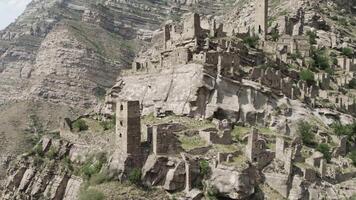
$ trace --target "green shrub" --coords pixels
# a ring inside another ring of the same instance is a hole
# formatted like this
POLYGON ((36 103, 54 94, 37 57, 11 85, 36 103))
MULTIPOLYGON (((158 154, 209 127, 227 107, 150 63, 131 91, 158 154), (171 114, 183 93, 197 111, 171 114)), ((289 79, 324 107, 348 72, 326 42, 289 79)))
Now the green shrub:
POLYGON ((63 158, 62 161, 62 165, 67 169, 70 171, 73 171, 74 170, 71 160, 67 157, 69 156, 67 156, 63 158))
POLYGON ((350 126, 346 125, 342 125, 340 122, 336 122, 331 125, 331 126, 333 129, 335 134, 339 136, 342 136, 349 135, 352 130, 350 126))
POLYGON ((101 192, 97 190, 93 189, 90 189, 86 190, 82 190, 79 195, 79 200, 104 200, 105 198, 104 194, 101 192))
POLYGON ((317 44, 316 37, 317 39, 317 35, 316 32, 312 31, 307 31, 307 36, 309 36, 309 43, 312 45, 317 44))
POLYGON ((313 72, 307 69, 306 69, 302 71, 301 71, 299 75, 300 75, 300 79, 305 81, 309 84, 310 84, 314 83, 315 79, 314 74, 313 72))
POLYGON ((85 121, 86 120, 80 119, 76 121, 72 124, 72 126, 74 131, 78 132, 88 130, 89 127, 88 126, 85 121))
POLYGON ((356 89, 356 79, 352 79, 349 83, 348 86, 350 89, 356 89))
POLYGON ((84 176, 84 178, 88 179, 88 180, 94 175, 99 173, 102 168, 103 164, 107 162, 106 155, 107 154, 101 153, 100 153, 95 156, 96 157, 91 157, 88 159, 87 160, 81 168, 80 170, 80 174, 84 176))
POLYGON ((339 18, 335 15, 334 15, 330 17, 332 20, 337 21, 338 19, 339 18))
POLYGON ((333 129, 335 135, 342 136, 347 136, 349 141, 352 142, 356 142, 356 123, 346 125, 342 125, 340 122, 336 122, 331 125, 331 126, 333 129))
POLYGON ((138 185, 141 183, 141 170, 138 168, 133 169, 129 174, 128 177, 129 182, 133 184, 138 185))
POLYGON ((96 98, 97 97, 98 99, 102 99, 104 98, 106 94, 106 90, 104 88, 97 86, 99 87, 97 87, 93 89, 93 92, 96 98))
POLYGON ((42 149, 43 149, 42 144, 41 143, 37 144, 34 148, 33 151, 37 156, 42 157, 44 156, 44 153, 42 149))
POLYGON ((247 36, 249 37, 245 37, 243 40, 243 43, 252 48, 256 48, 259 40, 259 37, 257 36, 247 36))
POLYGON ((34 165, 37 167, 39 167, 44 163, 44 159, 41 157, 35 156, 34 159, 34 165))
POLYGON ((326 70, 326 69, 330 68, 330 59, 328 55, 327 55, 325 50, 321 49, 312 49, 312 53, 311 55, 312 61, 311 63, 312 67, 317 68, 322 70, 326 70))
POLYGON ((342 55, 347 56, 347 57, 352 58, 353 54, 353 50, 350 48, 342 48, 342 55))
POLYGON ((113 118, 110 119, 105 121, 101 121, 100 124, 103 128, 105 130, 110 130, 114 129, 116 124, 116 120, 114 116, 113 118))
POLYGON ((317 151, 321 152, 326 160, 329 162, 331 159, 331 151, 329 145, 325 143, 321 143, 323 144, 319 144, 317 148, 317 151))
POLYGON ((206 196, 208 200, 215 200, 219 199, 217 197, 219 193, 218 189, 214 186, 208 186, 206 190, 206 196))
POLYGON ((209 175, 210 171, 210 169, 209 162, 205 160, 201 160, 199 163, 200 171, 200 175, 203 177, 205 177, 209 175))
POLYGON ((301 137, 304 144, 309 145, 313 145, 314 143, 314 137, 315 137, 312 130, 312 127, 308 122, 304 121, 300 121, 298 124, 297 131, 298 133, 301 137))
POLYGON ((57 152, 52 146, 46 154, 46 158, 47 157, 52 160, 56 158, 57 154, 57 152))
POLYGON ((339 17, 339 21, 340 25, 344 26, 348 26, 348 22, 346 18, 341 17, 340 19, 339 17))
POLYGON ((280 36, 278 30, 275 28, 274 28, 271 33, 272 40, 276 42, 277 41, 278 41, 280 36))
POLYGON ((349 157, 352 161, 354 166, 356 166, 356 150, 355 150, 351 152, 350 151, 349 157))
POLYGON ((301 56, 300 52, 295 52, 297 53, 293 53, 289 55, 292 60, 297 60, 298 58, 302 58, 302 54, 301 56))
POLYGON ((330 75, 334 75, 335 72, 333 68, 329 67, 330 68, 325 69, 325 72, 329 74, 330 75))
POLYGON ((90 185, 97 185, 102 183, 107 182, 111 180, 111 178, 109 174, 105 169, 104 171, 99 173, 95 174, 92 175, 89 181, 90 185))

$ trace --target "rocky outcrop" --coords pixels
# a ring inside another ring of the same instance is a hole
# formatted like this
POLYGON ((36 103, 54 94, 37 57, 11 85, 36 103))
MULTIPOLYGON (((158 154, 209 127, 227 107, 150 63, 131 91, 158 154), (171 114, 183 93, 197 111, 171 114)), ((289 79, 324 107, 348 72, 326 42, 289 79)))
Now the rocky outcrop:
POLYGON ((175 191, 184 189, 185 181, 185 172, 186 174, 185 167, 185 163, 182 161, 178 162, 174 168, 168 170, 167 175, 165 180, 164 189, 168 191, 175 191))
POLYGON ((143 183, 150 186, 163 185, 165 177, 168 171, 169 167, 171 167, 172 162, 169 162, 167 157, 157 157, 154 155, 150 155, 147 159, 144 166, 143 167, 142 172, 143 170, 142 177, 143 183))
POLYGON ((71 199, 77 199, 78 192, 82 181, 81 179, 70 174, 72 173, 65 165, 61 164, 63 159, 68 155, 71 147, 70 143, 59 140, 44 138, 30 154, 24 155, 16 160, 8 170, 8 178, 4 187, 2 196, 1 198, 5 200, 19 200, 44 198, 54 200, 71 199))
POLYGON ((246 199, 255 192, 255 187, 257 183, 257 176, 256 171, 253 167, 249 166, 248 168, 237 171, 233 167, 219 166, 213 170, 212 168, 212 173, 211 177, 208 181, 208 187, 215 188, 218 192, 217 196, 227 197, 231 199, 246 199))
POLYGON ((105 93, 105 89, 113 84, 116 77, 116 73, 120 66, 110 64, 104 59, 97 54, 97 49, 93 49, 80 41, 80 38, 76 37, 77 32, 72 27, 65 25, 60 25, 51 32, 42 43, 36 58, 35 64, 31 71, 30 79, 31 87, 29 91, 31 96, 43 98, 55 103, 64 103, 70 105, 89 107, 96 104, 98 99, 105 93))

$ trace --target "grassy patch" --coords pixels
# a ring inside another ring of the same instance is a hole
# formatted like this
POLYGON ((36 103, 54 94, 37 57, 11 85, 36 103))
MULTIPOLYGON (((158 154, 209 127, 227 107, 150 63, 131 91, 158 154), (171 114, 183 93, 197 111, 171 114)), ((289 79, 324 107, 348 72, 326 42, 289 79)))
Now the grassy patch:
POLYGON ((171 115, 163 118, 157 118, 152 114, 148 114, 150 115, 145 116, 142 118, 142 122, 145 124, 150 124, 171 123, 179 123, 185 126, 189 129, 197 129, 212 128, 216 126, 210 121, 208 120, 197 120, 193 118, 182 116, 171 115))
POLYGON ((103 200, 105 199, 105 195, 101 192, 95 189, 92 189, 90 188, 86 190, 81 190, 79 194, 79 200, 103 200))
POLYGON ((136 168, 132 170, 129 174, 128 178, 129 182, 133 184, 138 185, 141 183, 141 176, 142 174, 140 169, 138 168, 136 168))
POLYGON ((215 149, 219 152, 224 153, 231 153, 241 150, 237 144, 225 145, 219 144, 215 144, 213 145, 214 149, 215 149))
POLYGON ((126 182, 122 183, 121 183, 117 181, 113 182, 108 182, 98 185, 92 187, 100 191, 105 194, 106 199, 114 200, 142 199, 163 200, 167 200, 169 199, 166 193, 163 189, 155 188, 141 188, 133 184, 130 184, 126 182))
POLYGON ((244 169, 248 167, 248 162, 247 164, 248 159, 243 155, 239 155, 239 156, 233 158, 232 162, 225 163, 223 163, 227 165, 236 167, 238 169, 244 169))
POLYGON ((203 140, 199 135, 190 137, 183 135, 182 134, 179 138, 179 140, 181 143, 182 148, 187 151, 194 150, 192 149, 204 147, 208 145, 207 144, 205 140, 203 140))
POLYGON ((247 133, 248 135, 251 129, 247 127, 238 126, 234 126, 234 128, 231 133, 232 136, 235 141, 242 141, 243 137, 247 135, 247 133))
POLYGON ((101 121, 100 124, 104 130, 114 130, 115 128, 116 123, 116 119, 115 116, 113 117, 112 118, 105 121, 101 121))
POLYGON ((349 153, 349 157, 352 161, 353 165, 356 166, 356 150, 353 151, 349 153))

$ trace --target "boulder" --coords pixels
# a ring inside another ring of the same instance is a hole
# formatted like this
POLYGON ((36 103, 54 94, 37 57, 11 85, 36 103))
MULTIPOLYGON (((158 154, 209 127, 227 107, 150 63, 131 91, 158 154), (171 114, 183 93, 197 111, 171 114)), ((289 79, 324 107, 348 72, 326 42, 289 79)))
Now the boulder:
POLYGON ((154 155, 150 155, 147 159, 146 162, 143 167, 142 172, 142 181, 145 185, 152 186, 159 185, 163 185, 165 177, 170 167, 169 165, 168 167, 168 158, 166 157, 158 157, 154 155))
POLYGON ((180 162, 176 164, 174 168, 168 170, 168 172, 165 180, 164 189, 168 191, 175 191, 184 189, 185 184, 186 172, 185 165, 184 161, 180 161, 180 162))
POLYGON ((247 198, 255 192, 256 176, 254 167, 249 166, 248 168, 237 171, 234 167, 230 167, 219 165, 217 168, 213 169, 211 177, 208 181, 208 186, 217 190, 219 196, 226 197, 232 199, 243 199, 247 198))

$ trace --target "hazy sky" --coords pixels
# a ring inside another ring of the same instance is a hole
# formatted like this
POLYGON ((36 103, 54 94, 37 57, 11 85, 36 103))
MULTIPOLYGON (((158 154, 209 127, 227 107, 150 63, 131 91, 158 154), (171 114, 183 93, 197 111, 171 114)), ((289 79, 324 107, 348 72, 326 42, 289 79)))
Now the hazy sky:
POLYGON ((32 0, 0 0, 0 30, 4 29, 4 28, 12 22, 23 12, 26 7, 26 5, 32 0))

